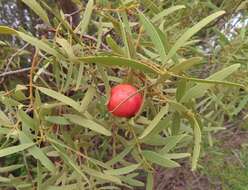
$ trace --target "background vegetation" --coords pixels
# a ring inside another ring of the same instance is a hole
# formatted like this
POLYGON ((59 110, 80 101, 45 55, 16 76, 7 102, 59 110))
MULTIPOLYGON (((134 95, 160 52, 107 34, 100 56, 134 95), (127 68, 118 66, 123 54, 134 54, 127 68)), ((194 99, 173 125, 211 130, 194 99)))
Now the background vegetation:
POLYGON ((0 181, 0 189, 47 189, 51 190, 64 189, 204 189, 229 189, 240 190, 247 189, 247 140, 248 68, 247 1, 243 0, 228 1, 172 0, 122 0, 110 1, 106 0, 72 1, 45 1, 33 0, 9 1, 1 0, 0 39, 0 181), (137 87, 144 97, 142 108, 134 118, 116 118, 106 111, 106 107, 111 87, 120 83, 129 83, 137 87))

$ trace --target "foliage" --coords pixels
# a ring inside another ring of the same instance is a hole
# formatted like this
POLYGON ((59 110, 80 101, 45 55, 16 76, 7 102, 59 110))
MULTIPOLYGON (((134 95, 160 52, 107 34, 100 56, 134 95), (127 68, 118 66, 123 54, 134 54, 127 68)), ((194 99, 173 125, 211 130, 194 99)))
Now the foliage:
POLYGON ((246 5, 238 2, 228 3, 224 2, 198 1, 191 3, 187 1, 162 1, 158 4, 151 0, 139 1, 130 0, 122 1, 90 1, 84 6, 77 1, 80 11, 82 18, 77 28, 71 27, 68 17, 55 5, 48 6, 47 1, 31 1, 21 0, 44 21, 47 32, 38 37, 21 28, 17 30, 6 26, 0 26, 0 34, 16 36, 29 44, 15 53, 10 60, 22 69, 25 61, 30 60, 29 75, 9 77, 4 75, 5 80, 0 93, 0 155, 3 165, 0 169, 4 171, 0 178, 0 186, 4 188, 29 189, 94 189, 153 188, 153 174, 158 166, 168 168, 180 167, 180 159, 190 160, 194 171, 197 167, 203 134, 207 133, 211 144, 211 133, 221 129, 227 115, 229 120, 244 110, 247 104, 247 53, 247 33, 245 28, 230 38, 221 32, 221 19, 228 18, 236 14, 247 14, 243 10, 246 5), (118 83, 130 83, 138 88, 144 98, 142 108, 135 117, 127 119, 116 118, 106 111, 106 107, 111 86, 118 83), (208 51, 211 55, 211 61, 218 66, 203 79, 193 72, 209 64, 208 51), (203 40, 218 44, 209 49, 203 40), (241 102, 233 97, 242 98, 241 102))

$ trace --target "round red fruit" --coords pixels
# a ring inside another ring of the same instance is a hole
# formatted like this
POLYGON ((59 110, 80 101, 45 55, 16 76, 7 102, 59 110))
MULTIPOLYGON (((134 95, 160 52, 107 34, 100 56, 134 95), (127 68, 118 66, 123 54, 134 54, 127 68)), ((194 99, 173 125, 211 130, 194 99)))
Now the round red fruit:
POLYGON ((137 90, 134 86, 127 84, 122 84, 115 86, 111 89, 111 93, 110 98, 108 104, 108 111, 112 113, 114 115, 120 117, 126 117, 128 118, 134 116, 139 110, 141 106, 142 102, 142 96, 137 90))

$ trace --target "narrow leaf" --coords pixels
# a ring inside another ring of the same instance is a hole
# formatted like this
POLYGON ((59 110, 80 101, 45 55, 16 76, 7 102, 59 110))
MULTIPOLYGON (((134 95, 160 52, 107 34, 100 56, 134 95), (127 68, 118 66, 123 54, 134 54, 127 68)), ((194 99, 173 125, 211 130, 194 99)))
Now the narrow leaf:
POLYGON ((159 34, 156 29, 154 25, 150 22, 148 18, 146 18, 144 14, 140 12, 139 11, 139 16, 142 23, 146 31, 150 37, 157 51, 158 51, 162 62, 164 62, 166 55, 166 51, 164 46, 163 43, 162 39, 161 39, 159 34))
POLYGON ((182 47, 187 41, 188 40, 195 34, 204 27, 212 21, 225 13, 225 11, 219 11, 215 13, 214 13, 207 17, 203 19, 195 25, 189 29, 178 39, 174 45, 170 50, 165 60, 166 61, 168 61, 171 57, 175 56, 174 55, 180 47, 182 47))
POLYGON ((130 173, 137 169, 140 165, 141 164, 135 164, 121 168, 108 170, 103 171, 105 172, 104 173, 111 175, 122 175, 130 173))
POLYGON ((163 17, 167 16, 172 13, 178 10, 185 8, 185 6, 183 5, 176 5, 178 6, 174 6, 169 8, 162 11, 158 14, 155 15, 151 20, 153 23, 161 19, 163 19, 163 17))
POLYGON ((113 56, 92 56, 88 57, 82 57, 78 58, 79 62, 80 60, 87 63, 92 63, 101 64, 105 66, 115 67, 118 66, 131 67, 129 68, 137 69, 142 71, 151 72, 156 74, 160 74, 160 69, 154 65, 149 64, 134 60, 121 57, 113 56))
POLYGON ((44 10, 36 0, 22 0, 23 4, 24 3, 38 15, 45 23, 49 24, 49 19, 46 12, 44 10))
POLYGON ((96 132, 107 136, 111 136, 112 135, 110 131, 109 131, 105 128, 99 124, 93 121, 94 120, 90 120, 83 118, 84 117, 78 115, 66 114, 65 117, 70 121, 73 123, 78 125, 92 130, 96 132))
POLYGON ((139 138, 139 139, 143 139, 144 138, 152 132, 152 131, 164 116, 164 115, 168 113, 168 108, 169 108, 168 104, 162 108, 161 109, 160 111, 155 117, 149 125, 143 132, 139 138))
MULTIPOLYGON (((41 149, 36 146, 29 148, 28 151, 32 156, 40 161, 42 165, 46 167, 50 172, 54 173, 56 170, 56 169, 54 165, 45 154, 41 149)), ((22 144, 31 143, 32 141, 24 132, 20 131, 19 132, 19 137, 22 144)))
POLYGON ((193 118, 192 118, 194 122, 193 121, 194 125, 194 146, 192 158, 192 170, 194 171, 197 167, 197 163, 200 155, 201 141, 201 130, 199 125, 198 122, 195 117, 193 118))
POLYGON ((172 168, 181 166, 178 163, 167 158, 166 157, 155 152, 146 150, 147 151, 142 151, 143 154, 146 159, 151 162, 162 166, 168 168, 172 168))
POLYGON ((50 89, 41 87, 38 87, 39 90, 43 93, 63 103, 69 106, 70 106, 76 110, 80 112, 81 108, 80 109, 80 104, 75 101, 72 99, 60 93, 50 89))
POLYGON ((80 34, 84 34, 88 26, 91 16, 92 12, 93 12, 94 4, 94 0, 89 0, 86 6, 84 15, 83 19, 79 24, 75 30, 74 32, 77 33, 79 30, 80 32, 80 34))
MULTIPOLYGON (((183 97, 181 98, 181 102, 186 102, 190 100, 190 99, 202 97, 205 94, 206 90, 210 88, 214 85, 216 84, 212 83, 201 83, 196 85, 187 91, 183 97)), ((222 80, 226 78, 234 72, 240 67, 240 64, 234 64, 217 72, 210 76, 211 77, 206 78, 206 80, 222 80)))
POLYGON ((2 157, 12 154, 22 151, 28 148, 29 148, 35 144, 33 143, 27 143, 19 145, 18 145, 6 148, 0 150, 0 157, 2 157))

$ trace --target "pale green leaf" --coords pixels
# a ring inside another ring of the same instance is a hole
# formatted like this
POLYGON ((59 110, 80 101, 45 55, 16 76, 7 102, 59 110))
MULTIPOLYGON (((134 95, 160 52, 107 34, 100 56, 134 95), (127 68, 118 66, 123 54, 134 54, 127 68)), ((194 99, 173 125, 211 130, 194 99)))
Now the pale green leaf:
POLYGON ((165 141, 166 145, 161 149, 160 153, 163 154, 167 153, 168 152, 172 149, 183 139, 188 135, 182 134, 182 135, 170 136, 165 138, 165 141))
POLYGON ((45 23, 49 24, 49 19, 46 12, 44 10, 36 0, 22 0, 23 4, 24 3, 38 15, 45 23))
POLYGON ((189 153, 165 153, 162 155, 168 159, 179 159, 189 157, 192 155, 189 153))
MULTIPOLYGON (((202 97, 208 89, 215 85, 214 83, 200 83, 202 84, 198 84, 188 90, 185 94, 181 99, 181 102, 186 102, 190 100, 191 99, 202 97)), ((240 64, 234 64, 217 72, 210 76, 211 77, 206 78, 206 80, 222 80, 226 78, 234 72, 240 67, 240 64)))
POLYGON ((92 63, 101 64, 105 66, 114 67, 120 66, 129 67, 135 69, 141 70, 142 71, 151 72, 156 74, 160 74, 160 69, 154 65, 149 64, 138 61, 132 59, 128 59, 123 57, 111 56, 91 56, 87 57, 81 57, 77 59, 80 61, 82 61, 86 63, 92 63))
POLYGON ((84 172, 92 176, 106 181, 115 183, 120 185, 122 184, 121 180, 117 177, 112 175, 105 174, 98 171, 90 168, 83 165, 82 167, 84 172))
POLYGON ((16 30, 13 29, 6 26, 0 26, 0 34, 15 35, 17 35, 18 34, 16 30))
POLYGON ((133 146, 127 146, 123 151, 114 157, 110 160, 105 163, 108 165, 112 165, 122 160, 133 148, 133 146))
POLYGON ((65 117, 59 116, 46 116, 45 119, 47 121, 54 124, 64 125, 68 125, 71 124, 65 117))
POLYGON ((170 69, 169 71, 175 74, 178 74, 185 71, 189 69, 193 66, 197 64, 201 63, 202 59, 203 58, 198 57, 194 57, 183 61, 178 64, 177 64, 170 69))
POLYGON ((111 175, 122 175, 130 173, 137 169, 140 165, 141 164, 132 164, 134 165, 130 165, 122 168, 107 170, 104 170, 104 173, 111 175))
POLYGON ((176 42, 170 50, 165 60, 168 61, 171 57, 175 56, 174 55, 180 47, 184 46, 184 45, 191 37, 208 24, 212 21, 225 13, 225 11, 219 11, 215 13, 214 13, 203 19, 192 27, 185 32, 176 42))
POLYGON ((67 119, 73 123, 86 128, 91 129, 91 130, 96 132, 107 136, 111 136, 112 135, 111 132, 104 127, 97 123, 92 120, 87 119, 82 117, 82 116, 70 114, 65 114, 67 115, 64 115, 67 119))
POLYGON ((92 101, 96 93, 96 91, 94 87, 90 86, 87 91, 82 101, 81 102, 80 108, 81 110, 80 112, 82 113, 87 110, 89 105, 92 101))
POLYGON ((139 16, 142 23, 146 32, 147 32, 153 43, 160 56, 162 62, 164 62, 166 56, 166 52, 165 47, 161 38, 155 27, 143 13, 139 12, 139 16))
POLYGON ((164 115, 168 113, 168 108, 169 108, 168 104, 162 108, 161 109, 160 111, 151 122, 149 125, 143 132, 140 136, 139 139, 143 139, 144 138, 152 132, 152 131, 164 116, 164 115))
POLYGON ((2 157, 12 154, 22 151, 31 147, 32 146, 34 146, 34 143, 27 143, 19 145, 18 145, 6 148, 0 150, 0 157, 2 157))
POLYGON ((17 165, 13 165, 2 167, 0 167, 0 173, 11 172, 18 169, 23 167, 25 165, 21 164, 15 164, 17 165))
POLYGON ((169 168, 179 167, 180 165, 178 163, 167 158, 161 154, 159 154, 155 152, 146 150, 147 151, 142 151, 142 153, 147 160, 153 163, 160 165, 164 167, 169 168))
MULTIPOLYGON (((32 156, 40 161, 42 165, 46 167, 50 172, 54 173, 56 170, 55 166, 54 165, 51 161, 45 154, 41 149, 36 146, 34 146, 30 148, 29 147, 28 151, 32 156)), ((31 143, 32 141, 24 132, 20 131, 19 132, 19 137, 22 144, 31 143)))
POLYGON ((167 9, 165 9, 158 14, 155 15, 151 20, 153 23, 161 19, 163 19, 163 17, 167 16, 172 13, 178 10, 185 8, 185 6, 183 5, 176 5, 178 6, 174 6, 167 9))
POLYGON ((94 0, 89 0, 86 6, 84 15, 82 20, 77 27, 74 32, 76 33, 80 31, 80 34, 84 34, 87 28, 90 21, 91 15, 93 11, 94 5, 94 0))
POLYGON ((69 106, 70 106, 79 112, 81 111, 80 104, 75 101, 72 99, 60 93, 50 89, 41 87, 38 87, 39 90, 43 93, 63 103, 69 106))
POLYGON ((153 177, 154 174, 150 172, 148 172, 147 177, 147 179, 146 190, 153 190, 154 184, 154 175, 153 177))
POLYGON ((201 130, 199 125, 198 122, 195 117, 191 118, 193 119, 194 129, 194 146, 192 158, 192 170, 194 171, 197 167, 197 163, 200 156, 201 142, 201 130))
POLYGON ((47 53, 56 57, 60 57, 62 56, 58 53, 59 52, 54 49, 56 48, 53 48, 49 45, 43 41, 36 38, 32 36, 26 34, 22 32, 17 31, 18 34, 21 39, 42 50, 47 53))

